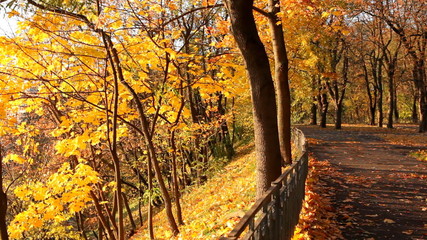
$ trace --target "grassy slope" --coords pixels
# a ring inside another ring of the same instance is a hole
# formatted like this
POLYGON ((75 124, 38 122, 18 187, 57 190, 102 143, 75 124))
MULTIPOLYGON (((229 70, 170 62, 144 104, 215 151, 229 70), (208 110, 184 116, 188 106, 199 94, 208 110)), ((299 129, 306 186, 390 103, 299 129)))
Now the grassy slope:
MULTIPOLYGON (((210 179, 203 185, 199 187, 191 187, 181 200, 185 225, 180 227, 181 232, 177 237, 172 238, 164 211, 157 214, 154 220, 156 239, 216 239, 223 234, 228 233, 244 213, 244 211, 250 208, 254 201, 255 197, 255 158, 252 145, 242 148, 232 162, 210 179)), ((148 239, 148 235, 144 226, 132 239, 148 239)))

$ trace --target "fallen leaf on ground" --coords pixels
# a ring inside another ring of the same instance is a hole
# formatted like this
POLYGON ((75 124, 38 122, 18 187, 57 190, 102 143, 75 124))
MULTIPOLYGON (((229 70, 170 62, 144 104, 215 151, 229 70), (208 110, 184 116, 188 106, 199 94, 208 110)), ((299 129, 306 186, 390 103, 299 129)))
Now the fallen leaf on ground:
POLYGON ((389 224, 395 223, 395 221, 390 219, 384 219, 385 224, 386 223, 391 223, 389 224))

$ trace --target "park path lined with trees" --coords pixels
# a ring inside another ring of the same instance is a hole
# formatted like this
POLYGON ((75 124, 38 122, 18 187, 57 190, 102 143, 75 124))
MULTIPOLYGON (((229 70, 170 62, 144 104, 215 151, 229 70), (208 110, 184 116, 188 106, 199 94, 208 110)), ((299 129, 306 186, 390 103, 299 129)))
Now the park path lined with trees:
POLYGON ((331 197, 344 238, 349 239, 425 239, 427 235, 426 225, 427 221, 427 187, 425 183, 427 176, 427 165, 425 161, 419 161, 410 155, 417 151, 427 149, 427 136, 423 134, 416 134, 414 129, 403 129, 391 130, 362 127, 346 127, 342 130, 322 129, 315 126, 301 126, 302 130, 309 139, 311 152, 319 161, 329 161, 335 170, 324 174, 323 179, 330 191, 331 197))

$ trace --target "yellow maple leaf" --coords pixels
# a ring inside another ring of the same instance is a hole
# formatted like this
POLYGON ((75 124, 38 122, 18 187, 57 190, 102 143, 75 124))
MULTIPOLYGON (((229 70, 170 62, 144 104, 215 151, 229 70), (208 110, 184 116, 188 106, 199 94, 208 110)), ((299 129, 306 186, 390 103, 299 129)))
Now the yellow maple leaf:
POLYGON ((8 155, 4 158, 4 162, 13 161, 17 163, 22 164, 26 162, 26 160, 20 156, 16 154, 10 154, 8 155))
POLYGON ((19 16, 20 15, 19 12, 15 11, 17 10, 13 10, 7 13, 9 19, 10 18, 11 18, 15 16, 19 16))

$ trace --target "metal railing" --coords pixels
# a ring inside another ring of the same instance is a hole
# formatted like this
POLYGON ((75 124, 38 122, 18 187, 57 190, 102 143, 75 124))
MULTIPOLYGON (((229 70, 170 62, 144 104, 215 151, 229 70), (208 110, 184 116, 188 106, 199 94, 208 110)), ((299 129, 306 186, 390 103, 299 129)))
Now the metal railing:
POLYGON ((266 240, 286 240, 291 239, 296 225, 297 225, 305 193, 305 182, 308 171, 308 163, 307 142, 304 135, 301 130, 294 128, 292 132, 294 147, 297 151, 294 154, 297 160, 277 179, 272 184, 272 185, 260 199, 256 201, 254 205, 250 208, 231 232, 225 237, 221 237, 220 240, 229 240, 244 239, 257 240, 261 239, 266 240))

